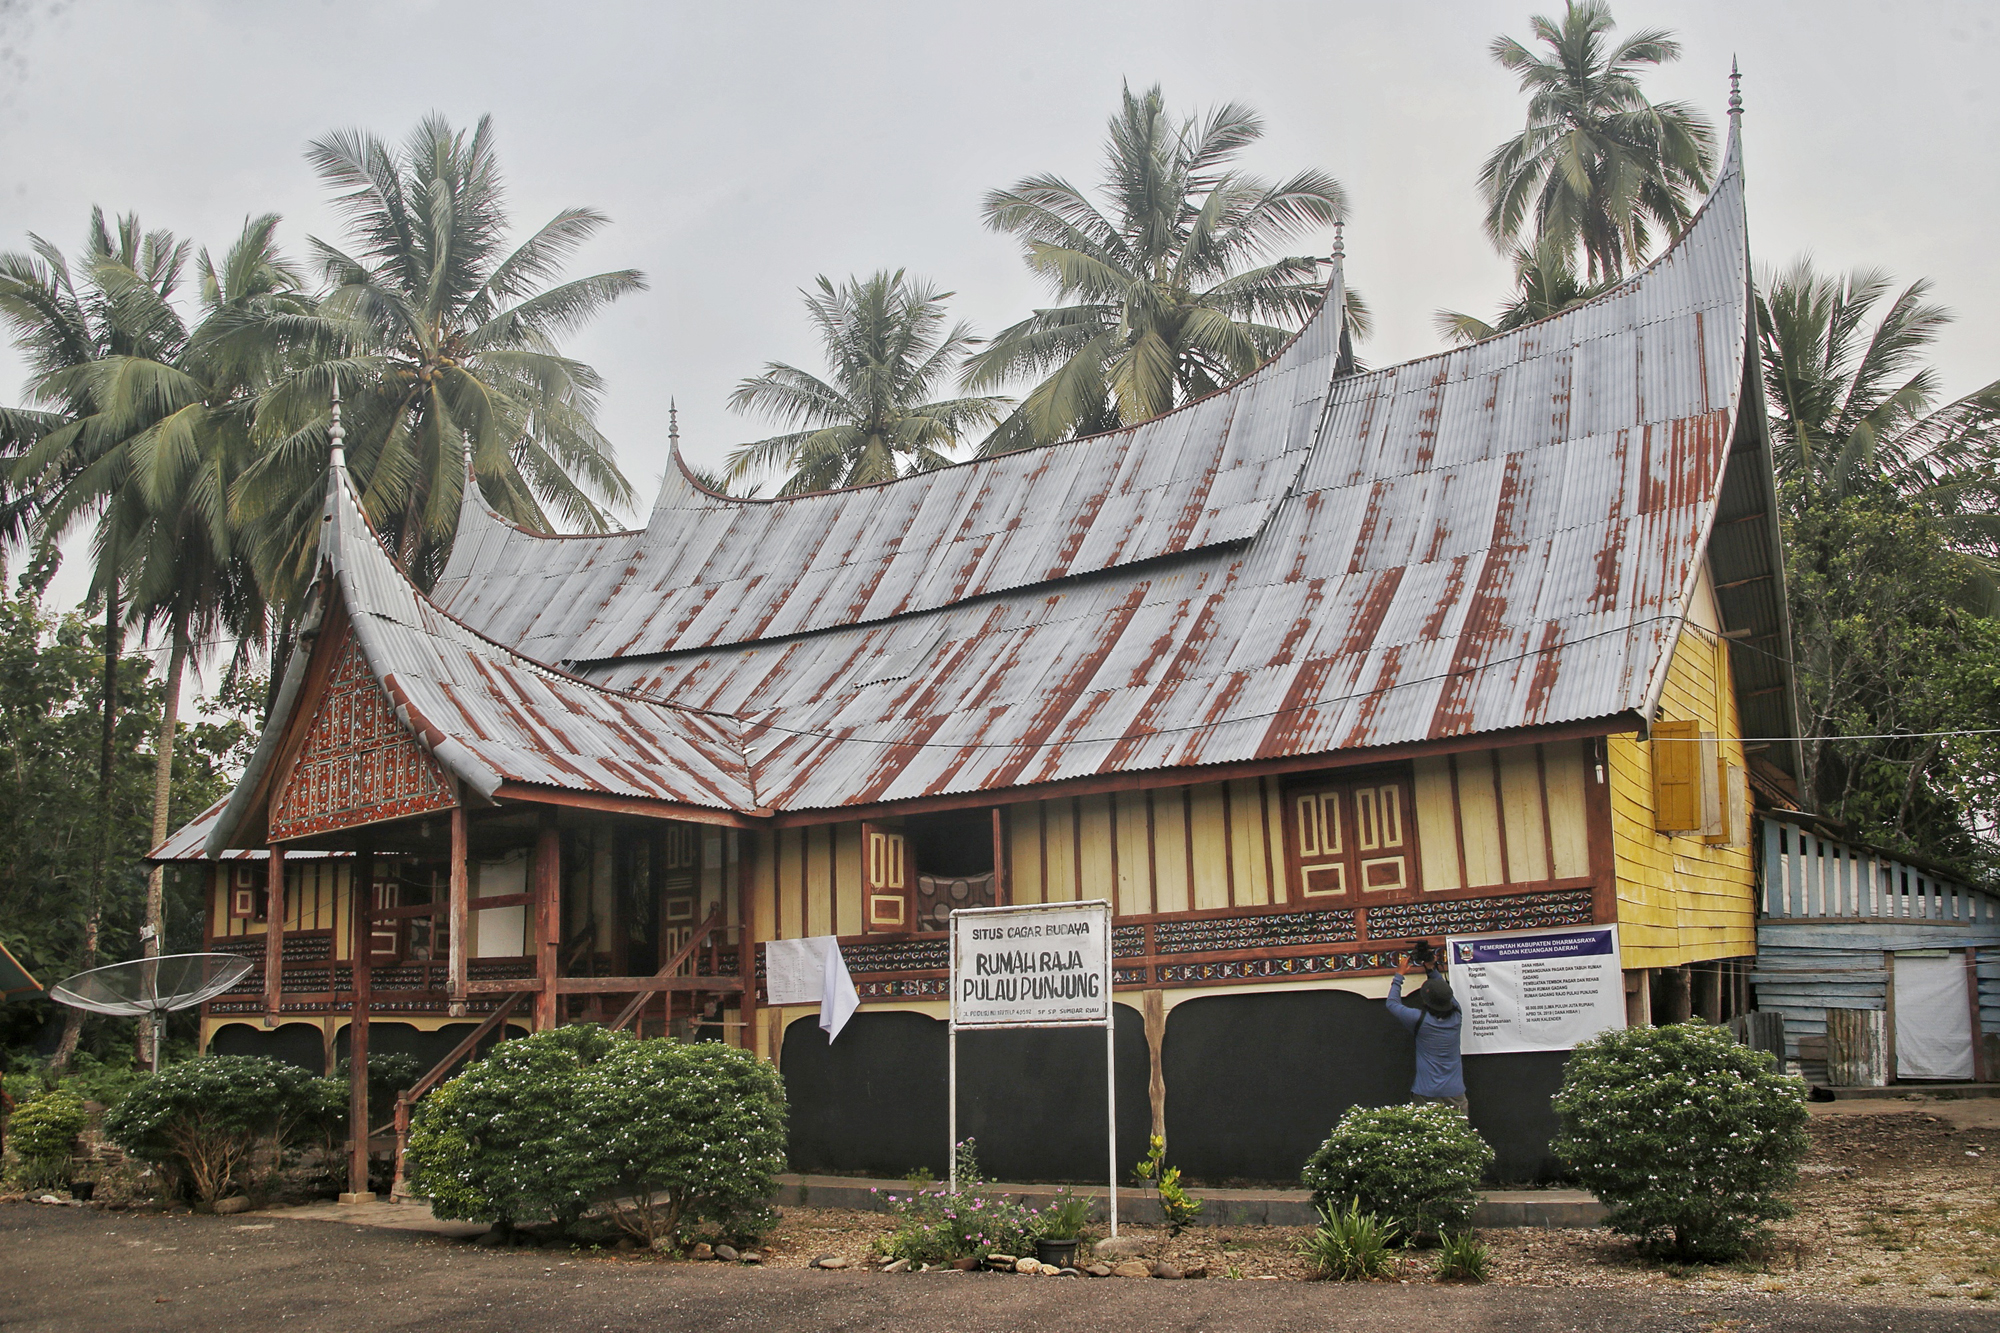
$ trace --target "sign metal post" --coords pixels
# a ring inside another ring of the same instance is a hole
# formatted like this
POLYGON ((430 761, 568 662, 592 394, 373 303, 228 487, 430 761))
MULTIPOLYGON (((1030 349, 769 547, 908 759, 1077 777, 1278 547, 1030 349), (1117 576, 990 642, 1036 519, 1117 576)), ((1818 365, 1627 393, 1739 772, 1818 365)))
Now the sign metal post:
POLYGON ((958 1100, 957 1037, 960 1029, 981 1030, 1102 1026, 1106 1033, 1106 1071, 1110 1235, 1118 1235, 1115 1040, 1112 1003, 1111 905, 1105 900, 1087 901, 955 910, 950 916, 950 1014, 948 1028, 948 1079, 949 1189, 958 1192, 958 1100))

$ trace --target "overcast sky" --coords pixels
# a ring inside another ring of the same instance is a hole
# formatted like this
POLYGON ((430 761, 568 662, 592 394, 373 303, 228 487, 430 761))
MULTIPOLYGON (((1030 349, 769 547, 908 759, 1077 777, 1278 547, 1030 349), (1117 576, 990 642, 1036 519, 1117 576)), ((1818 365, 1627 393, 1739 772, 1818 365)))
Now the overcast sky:
MULTIPOLYGON (((1530 14, 1560 11, 1560 0, 1432 4, 1042 0, 995 4, 353 0, 279 4, 232 0, 0 0, 0 249, 21 249, 33 231, 74 252, 94 203, 224 249, 250 214, 279 211, 288 250, 341 232, 301 151, 329 129, 359 126, 397 142, 432 109, 466 125, 492 112, 516 225, 525 231, 565 205, 594 205, 614 219, 573 271, 640 267, 651 289, 621 301, 570 346, 610 380, 600 420, 646 505, 666 459, 666 401, 679 399, 685 453, 698 467, 775 428, 728 413, 729 388, 772 358, 820 368, 797 292, 814 279, 903 266, 956 292, 952 312, 990 333, 1044 299, 1011 241, 981 227, 982 193, 1040 170, 1091 183, 1120 82, 1161 85, 1176 108, 1243 100, 1263 115, 1268 133, 1246 162, 1268 176, 1319 166, 1344 183, 1352 202, 1347 275, 1375 309, 1378 330, 1360 351, 1377 366, 1436 350, 1431 314, 1441 305, 1485 313, 1504 296, 1510 274, 1481 233, 1475 173, 1486 152, 1521 125, 1524 99, 1486 52, 1496 32, 1526 37, 1530 14)), ((1751 242, 1760 267, 1812 252, 1825 267, 1882 266, 1904 281, 1924 275, 1959 316, 1935 352, 1950 394, 2000 378, 2000 270, 1995 263, 2000 36, 1989 4, 1616 0, 1621 24, 1673 28, 1685 54, 1645 81, 1655 99, 1686 99, 1722 126, 1731 55, 1742 61, 1751 242)), ((0 401, 20 401, 20 362, 0 349, 0 401)))

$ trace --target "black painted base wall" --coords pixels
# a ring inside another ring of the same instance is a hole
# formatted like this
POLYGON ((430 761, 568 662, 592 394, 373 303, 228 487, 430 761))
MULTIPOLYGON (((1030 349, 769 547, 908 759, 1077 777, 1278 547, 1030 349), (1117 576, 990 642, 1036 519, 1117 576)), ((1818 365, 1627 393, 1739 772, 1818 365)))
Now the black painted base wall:
MULTIPOLYGON (((1414 1069, 1413 1040, 1378 1001, 1335 990, 1207 997, 1179 1004, 1169 1014, 1163 1049, 1169 1160, 1197 1182, 1295 1183, 1305 1161, 1348 1107, 1407 1102, 1414 1069)), ((946 1170, 946 1024, 916 1013, 857 1014, 831 1049, 812 1018, 787 1028, 781 1063, 791 1105, 792 1170, 897 1178, 921 1167, 942 1178, 946 1170)), ((1093 1182, 1105 1177, 1103 1034, 1093 1029, 964 1034, 960 1038, 960 1138, 976 1137, 983 1167, 996 1180, 1093 1182)), ((1494 1178, 1505 1183, 1546 1181, 1557 1171, 1548 1147, 1558 1124, 1549 1102, 1560 1083, 1566 1052, 1467 1057, 1465 1067, 1472 1123, 1496 1150, 1494 1178)), ((1123 1004, 1116 1007, 1120 1171, 1142 1158, 1149 1129, 1148 1060, 1139 1013, 1123 1004)))
MULTIPOLYGON (((208 1054, 261 1056, 277 1059, 319 1075, 326 1073, 322 1032, 317 1024, 287 1023, 268 1030, 251 1023, 228 1023, 214 1030, 208 1048, 208 1054)), ((416 1058, 420 1072, 427 1072, 477 1028, 475 1023, 453 1023, 429 1032, 403 1022, 372 1020, 369 1026, 370 1052, 406 1054, 416 1058)), ((347 1059, 350 1033, 344 1024, 334 1039, 334 1062, 347 1059)), ((481 1043, 482 1055, 500 1037, 495 1032, 481 1043)), ((525 1029, 507 1025, 517 1036, 525 1029)))
MULTIPOLYGON (((814 1019, 795 1020, 785 1031, 781 1065, 790 1104, 790 1163, 793 1171, 899 1177, 923 1167, 942 1179, 947 1172, 947 1031, 945 1022, 913 1013, 857 1013, 831 1047, 814 1019)), ((1107 1176, 1105 1035, 1100 1028, 962 1033, 959 1039, 959 1139, 975 1138, 982 1169, 992 1178, 1018 1182, 1101 1181, 1107 1176)), ((1150 1128, 1149 1063, 1141 1016, 1122 1004, 1114 1007, 1120 1174, 1143 1157, 1150 1128)))

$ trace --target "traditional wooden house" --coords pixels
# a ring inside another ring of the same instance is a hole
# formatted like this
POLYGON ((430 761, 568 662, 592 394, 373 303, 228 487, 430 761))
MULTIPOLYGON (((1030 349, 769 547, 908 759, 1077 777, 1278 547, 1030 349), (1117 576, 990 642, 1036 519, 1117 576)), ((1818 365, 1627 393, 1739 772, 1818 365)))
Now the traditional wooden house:
MULTIPOLYGON (((1672 249, 1600 299, 1471 346, 1381 370, 1357 370, 1343 329, 1339 251, 1323 309, 1283 353, 1240 383, 1141 426, 850 490, 763 501, 713 495, 676 465, 641 530, 566 538, 509 527, 468 487, 450 565, 426 595, 381 550, 334 446, 319 577, 301 643, 247 776, 198 836, 215 863, 215 945, 257 951, 266 969, 204 1018, 216 1041, 248 1041, 254 1022, 356 1026, 371 1014, 416 1030, 583 1019, 697 1026, 779 1061, 791 1093, 795 1168, 894 1173, 944 1166, 944 917, 957 906, 1105 898, 1114 903, 1121 1154, 1135 1161, 1156 1129, 1192 1178, 1290 1179, 1345 1105, 1406 1097, 1412 1048, 1379 1001, 1415 942, 1459 933, 1617 922, 1634 1018, 1677 1003, 1720 1017, 1741 1004, 1756 915, 1746 770, 1788 781, 1787 631, 1770 456, 1756 364, 1736 116, 1714 193, 1672 249), (759 1007, 759 941, 837 934, 864 1006, 831 1048, 807 1010, 759 1007), (270 911, 241 849, 264 849, 284 909, 270 911), (303 848, 355 854, 307 864, 303 848)), ((1062 1032, 980 1034, 961 1047, 962 1122, 997 1173, 1043 1179, 1101 1175, 1104 1079, 1091 1038, 1062 1032)), ((1560 1053, 1469 1059, 1472 1116, 1517 1178, 1542 1169, 1560 1053)))

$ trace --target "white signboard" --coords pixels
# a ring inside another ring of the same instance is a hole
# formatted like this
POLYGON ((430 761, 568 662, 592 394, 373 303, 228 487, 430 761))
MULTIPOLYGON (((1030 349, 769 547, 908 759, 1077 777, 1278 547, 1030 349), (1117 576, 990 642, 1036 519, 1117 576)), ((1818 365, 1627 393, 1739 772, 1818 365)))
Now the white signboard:
POLYGON ((1110 1021, 1111 988, 1110 904, 1095 902, 958 910, 951 914, 951 1024, 956 1029, 1107 1025, 1110 1021))
POLYGON ((1625 1026, 1624 988, 1615 926, 1581 928, 1448 938, 1449 975, 1464 1014, 1460 1050, 1465 1054, 1567 1050, 1605 1030, 1625 1026))

